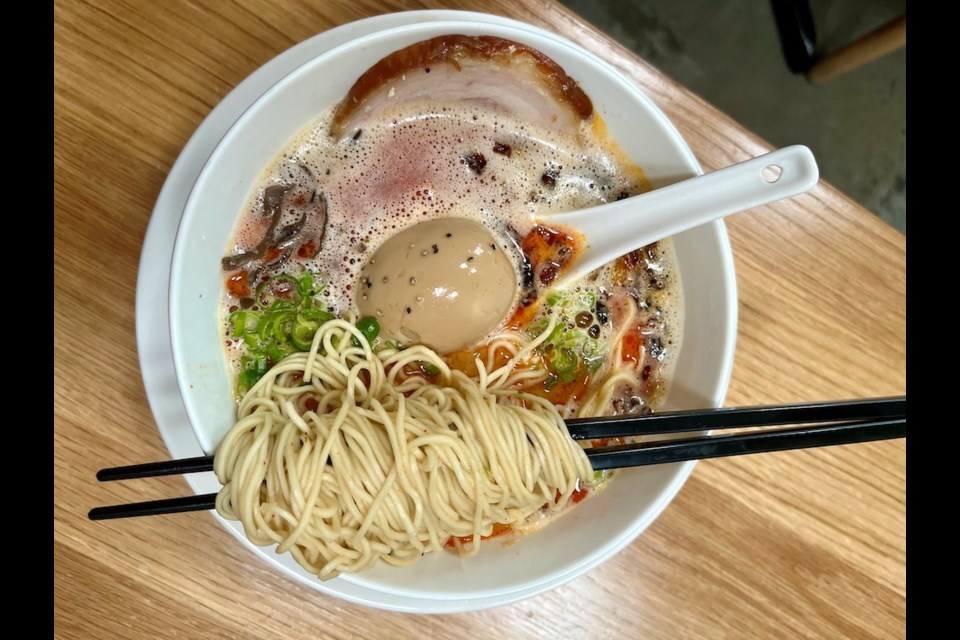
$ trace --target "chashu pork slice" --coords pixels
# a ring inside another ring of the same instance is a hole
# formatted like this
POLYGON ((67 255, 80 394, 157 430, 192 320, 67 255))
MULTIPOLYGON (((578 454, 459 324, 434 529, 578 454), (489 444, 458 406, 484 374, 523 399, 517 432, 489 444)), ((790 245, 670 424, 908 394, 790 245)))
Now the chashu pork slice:
POLYGON ((381 113, 407 102, 428 99, 437 103, 474 103, 487 109, 494 109, 557 131, 577 133, 582 122, 592 116, 593 108, 590 99, 573 79, 553 60, 527 45, 492 36, 447 35, 419 42, 386 56, 365 72, 355 83, 345 98, 336 109, 330 132, 334 137, 353 136, 367 121, 377 119, 381 113))

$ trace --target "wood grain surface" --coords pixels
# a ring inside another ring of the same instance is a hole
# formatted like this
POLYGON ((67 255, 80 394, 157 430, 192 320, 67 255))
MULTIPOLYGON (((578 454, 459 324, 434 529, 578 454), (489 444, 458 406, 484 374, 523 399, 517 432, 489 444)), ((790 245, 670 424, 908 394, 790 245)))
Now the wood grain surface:
MULTIPOLYGON (((484 612, 443 616, 416 616, 365 609, 313 591, 277 574, 236 541, 207 512, 105 523, 87 522, 86 511, 95 505, 185 495, 189 487, 178 477, 98 486, 93 476, 97 468, 169 457, 149 411, 139 371, 135 338, 134 304, 139 254, 151 211, 164 179, 187 139, 218 101, 255 69, 294 44, 343 22, 392 11, 429 8, 478 10, 513 17, 560 33, 609 61, 646 91, 676 124, 707 171, 768 151, 770 146, 552 0, 466 0, 240 1, 56 0, 55 5, 55 471, 54 525, 55 635, 60 638, 742 638, 896 638, 905 636, 905 440, 702 462, 674 502, 646 532, 613 559, 560 588, 520 603, 484 612)), ((905 237, 824 182, 807 195, 729 218, 740 296, 738 345, 727 406, 905 393, 905 237)))

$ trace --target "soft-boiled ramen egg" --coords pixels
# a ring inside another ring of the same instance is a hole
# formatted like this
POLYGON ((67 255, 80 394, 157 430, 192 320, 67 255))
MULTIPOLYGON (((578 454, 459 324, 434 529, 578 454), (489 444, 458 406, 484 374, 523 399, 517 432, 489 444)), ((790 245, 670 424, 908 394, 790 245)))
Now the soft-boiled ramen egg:
POLYGON ((379 322, 383 335, 404 343, 423 344, 442 354, 475 346, 507 316, 517 296, 518 284, 515 269, 506 253, 483 225, 469 219, 454 217, 421 222, 400 232, 382 244, 361 272, 357 303, 362 315, 375 317, 379 322))

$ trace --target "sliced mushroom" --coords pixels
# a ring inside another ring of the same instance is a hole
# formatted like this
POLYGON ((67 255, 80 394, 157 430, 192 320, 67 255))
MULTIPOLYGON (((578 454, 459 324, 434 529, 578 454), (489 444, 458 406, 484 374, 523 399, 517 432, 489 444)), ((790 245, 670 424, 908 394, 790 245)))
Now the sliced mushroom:
POLYGON ((296 222, 286 225, 277 231, 274 235, 274 239, 276 246, 285 248, 294 242, 297 238, 307 218, 307 214, 304 210, 296 222))
POLYGON ((327 218, 326 198, 318 190, 312 172, 304 166, 297 164, 291 166, 284 177, 290 182, 271 185, 264 189, 262 214, 271 218, 262 240, 253 248, 222 258, 223 271, 232 271, 244 267, 249 271, 251 284, 260 277, 265 268, 275 269, 288 260, 296 248, 307 242, 312 242, 316 250, 320 247, 327 218))

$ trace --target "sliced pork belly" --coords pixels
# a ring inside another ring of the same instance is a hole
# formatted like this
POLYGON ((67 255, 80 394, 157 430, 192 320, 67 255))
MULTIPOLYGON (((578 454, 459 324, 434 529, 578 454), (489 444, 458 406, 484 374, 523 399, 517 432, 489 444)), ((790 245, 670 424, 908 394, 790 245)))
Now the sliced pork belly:
POLYGON ((331 136, 354 136, 368 120, 376 119, 404 103, 426 99, 436 102, 474 103, 486 109, 494 109, 554 130, 576 133, 582 121, 591 116, 593 109, 591 101, 574 79, 570 78, 558 64, 540 52, 523 44, 491 36, 446 35, 420 42, 395 52, 382 59, 360 77, 337 108, 331 128, 331 136))

